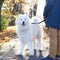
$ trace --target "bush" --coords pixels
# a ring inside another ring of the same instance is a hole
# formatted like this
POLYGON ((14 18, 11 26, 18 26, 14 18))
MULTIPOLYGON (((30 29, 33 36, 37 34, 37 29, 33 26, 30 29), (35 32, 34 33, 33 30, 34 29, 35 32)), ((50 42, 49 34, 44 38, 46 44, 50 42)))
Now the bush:
POLYGON ((6 29, 7 27, 9 22, 7 18, 6 17, 2 17, 1 19, 1 23, 0 26, 1 24, 0 30, 2 30, 2 31, 6 29))

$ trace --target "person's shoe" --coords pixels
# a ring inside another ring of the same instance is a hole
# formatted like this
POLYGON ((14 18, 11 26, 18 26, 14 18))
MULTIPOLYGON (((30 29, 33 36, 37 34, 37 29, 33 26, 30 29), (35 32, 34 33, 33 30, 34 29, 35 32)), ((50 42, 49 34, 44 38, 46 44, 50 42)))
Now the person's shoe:
POLYGON ((56 58, 51 58, 48 54, 48 56, 42 59, 39 60, 56 60, 56 58))
POLYGON ((38 59, 34 56, 32 56, 30 55, 28 60, 36 60, 38 59))
POLYGON ((60 55, 56 55, 56 59, 59 60, 60 60, 60 55))
POLYGON ((25 60, 23 56, 21 55, 16 55, 17 59, 18 60, 25 60))

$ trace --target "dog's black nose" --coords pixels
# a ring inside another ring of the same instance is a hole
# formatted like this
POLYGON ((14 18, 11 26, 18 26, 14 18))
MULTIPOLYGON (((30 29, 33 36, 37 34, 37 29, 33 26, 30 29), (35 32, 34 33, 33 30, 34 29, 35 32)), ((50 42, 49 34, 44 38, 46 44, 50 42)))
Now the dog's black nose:
POLYGON ((25 23, 23 20, 23 25, 25 23))

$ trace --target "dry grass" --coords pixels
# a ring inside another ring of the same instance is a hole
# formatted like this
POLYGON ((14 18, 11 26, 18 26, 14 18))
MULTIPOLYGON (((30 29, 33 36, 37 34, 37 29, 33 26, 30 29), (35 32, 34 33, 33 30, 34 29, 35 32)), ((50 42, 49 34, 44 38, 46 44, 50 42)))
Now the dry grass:
POLYGON ((7 30, 2 32, 0 32, 0 43, 4 41, 6 42, 10 41, 10 39, 16 38, 16 27, 14 26, 10 26, 12 27, 7 27, 7 30))

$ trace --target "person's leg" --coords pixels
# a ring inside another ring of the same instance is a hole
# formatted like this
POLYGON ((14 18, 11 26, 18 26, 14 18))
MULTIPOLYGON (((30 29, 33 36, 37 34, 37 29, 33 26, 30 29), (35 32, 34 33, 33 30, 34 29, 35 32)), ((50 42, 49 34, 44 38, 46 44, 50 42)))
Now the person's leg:
POLYGON ((57 38, 58 36, 57 40, 58 38, 57 44, 58 42, 57 47, 57 59, 60 59, 60 29, 58 29, 58 34, 57 38))
POLYGON ((40 60, 56 60, 56 57, 55 59, 57 52, 57 29, 49 28, 48 27, 48 31, 47 31, 50 38, 50 44, 49 55, 46 57, 40 60))
POLYGON ((57 29, 49 28, 49 32, 48 32, 50 39, 50 49, 49 53, 50 57, 55 58, 55 57, 57 53, 57 29))

